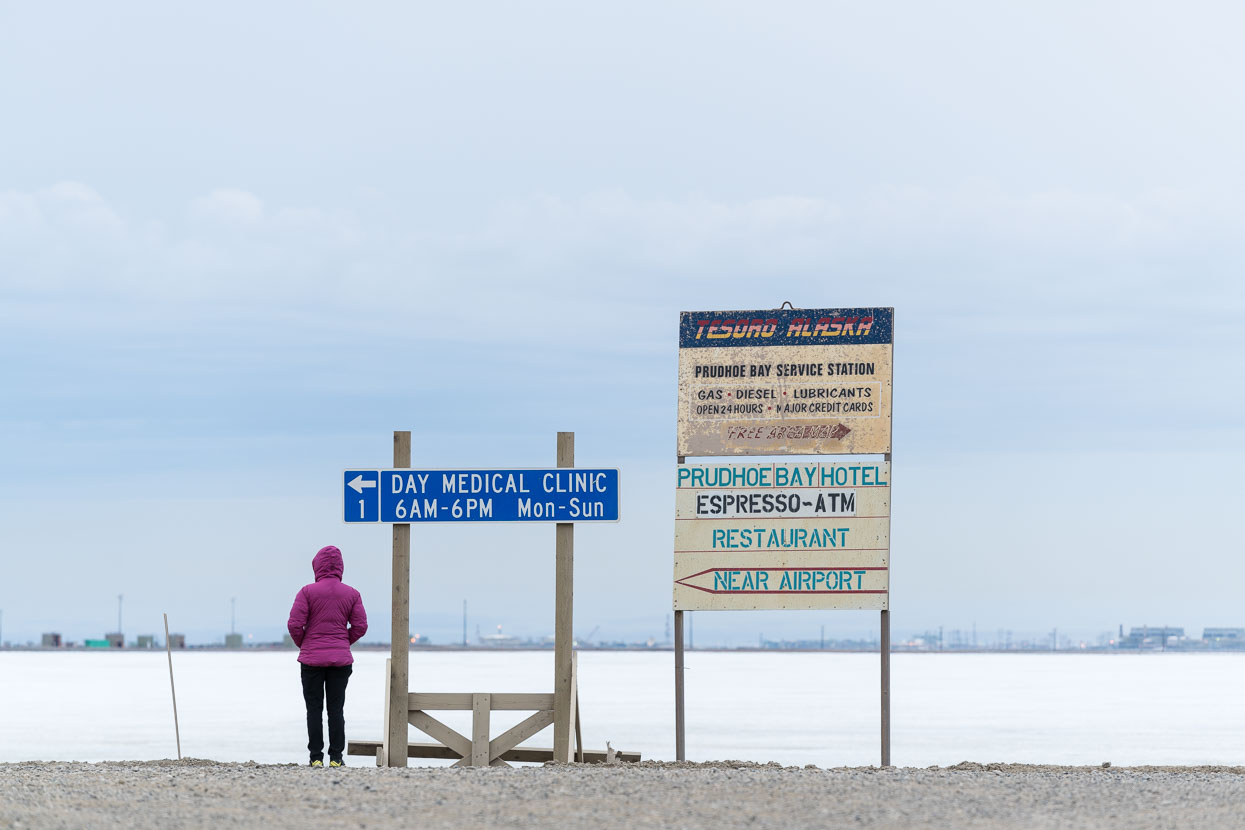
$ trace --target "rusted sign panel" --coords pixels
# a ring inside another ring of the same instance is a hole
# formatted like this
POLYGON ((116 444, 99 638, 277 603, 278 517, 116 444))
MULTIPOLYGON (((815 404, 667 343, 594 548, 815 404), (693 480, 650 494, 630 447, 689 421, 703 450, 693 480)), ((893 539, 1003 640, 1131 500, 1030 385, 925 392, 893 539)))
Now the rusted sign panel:
POLYGON ((680 321, 677 453, 684 456, 804 454, 866 454, 890 452, 893 310, 889 308, 683 312, 680 321))
POLYGON ((821 464, 680 465, 677 475, 674 581, 675 610, 818 609, 888 609, 890 470, 887 462, 821 464))

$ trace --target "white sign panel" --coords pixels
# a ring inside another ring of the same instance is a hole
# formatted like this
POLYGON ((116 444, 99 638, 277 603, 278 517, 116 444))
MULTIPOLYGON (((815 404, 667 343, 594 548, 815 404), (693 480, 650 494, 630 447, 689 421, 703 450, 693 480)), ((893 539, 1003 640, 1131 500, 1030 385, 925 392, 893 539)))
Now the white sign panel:
POLYGON ((680 465, 677 474, 674 586, 675 610, 807 609, 887 609, 889 589, 889 466, 887 462, 820 464, 680 465))

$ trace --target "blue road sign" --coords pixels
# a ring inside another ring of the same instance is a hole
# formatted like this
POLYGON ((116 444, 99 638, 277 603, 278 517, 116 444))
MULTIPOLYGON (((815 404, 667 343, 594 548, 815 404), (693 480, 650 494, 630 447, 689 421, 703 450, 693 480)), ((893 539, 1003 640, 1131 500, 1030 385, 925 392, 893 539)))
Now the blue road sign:
POLYGON ((617 521, 619 517, 618 471, 614 469, 549 468, 545 469, 455 470, 349 470, 344 473, 344 521, 351 523, 500 522, 548 522, 617 521))
POLYGON ((379 518, 378 470, 347 470, 344 474, 344 522, 377 522, 379 518))

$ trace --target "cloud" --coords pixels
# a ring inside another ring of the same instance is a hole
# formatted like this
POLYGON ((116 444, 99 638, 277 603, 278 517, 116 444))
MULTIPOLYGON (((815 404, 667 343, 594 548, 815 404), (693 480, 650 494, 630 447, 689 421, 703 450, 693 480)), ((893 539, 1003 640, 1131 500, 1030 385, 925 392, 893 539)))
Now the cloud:
POLYGON ((26 192, 12 190, 0 192, 0 232, 12 237, 22 234, 62 231, 84 238, 113 234, 121 230, 124 223, 118 214, 94 189, 82 183, 69 181, 58 183, 42 189, 26 192))
POLYGON ((294 314, 352 325, 362 319, 381 327, 408 326, 428 337, 475 341, 506 336, 517 318, 525 321, 527 342, 589 336, 604 311, 627 317, 634 341, 656 333, 678 307, 837 303, 842 304, 898 303, 927 313, 977 316, 981 325, 1042 332, 1053 314, 1072 333, 1171 307, 1240 310, 1244 301, 1234 278, 1245 258, 1245 213, 1238 202, 1221 194, 1158 190, 1128 196, 1057 189, 1013 193, 991 182, 968 182, 948 189, 878 187, 857 198, 791 194, 733 200, 700 196, 646 198, 615 190, 572 196, 547 194, 486 204, 470 216, 439 217, 397 202, 378 210, 374 196, 332 205, 270 205, 258 194, 235 188, 218 188, 167 211, 129 217, 81 182, 0 194, 0 285, 19 296, 49 302, 109 298, 121 304, 157 304, 171 317, 200 318, 209 307, 224 315, 294 314), (975 310, 992 305, 988 320, 975 310))
POLYGON ((256 226, 264 219, 264 205, 260 199, 247 191, 235 189, 216 189, 206 196, 195 199, 191 204, 191 211, 196 217, 233 226, 256 226))

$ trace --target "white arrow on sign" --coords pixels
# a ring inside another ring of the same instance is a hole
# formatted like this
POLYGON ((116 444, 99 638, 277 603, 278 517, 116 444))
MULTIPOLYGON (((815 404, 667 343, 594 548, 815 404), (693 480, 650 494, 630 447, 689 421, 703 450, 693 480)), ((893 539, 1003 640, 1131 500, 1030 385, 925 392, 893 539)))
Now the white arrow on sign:
POLYGON ((364 488, 377 488, 377 482, 370 480, 364 480, 362 475, 360 474, 346 484, 357 492, 361 494, 364 488))

